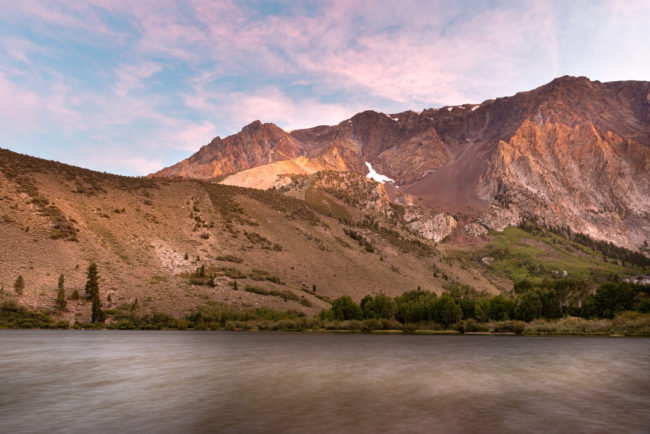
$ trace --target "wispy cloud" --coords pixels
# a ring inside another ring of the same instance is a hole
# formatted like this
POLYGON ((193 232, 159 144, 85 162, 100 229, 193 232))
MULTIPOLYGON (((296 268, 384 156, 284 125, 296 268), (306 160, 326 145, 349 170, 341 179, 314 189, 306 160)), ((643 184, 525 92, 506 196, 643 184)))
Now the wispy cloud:
POLYGON ((125 96, 128 92, 142 84, 143 80, 147 79, 156 73, 162 70, 162 66, 152 62, 146 62, 136 65, 121 65, 114 70, 114 73, 117 79, 117 82, 115 86, 115 93, 119 96, 125 96))
POLYGON ((47 153, 56 147, 58 155, 101 169, 102 160, 89 157, 98 150, 115 149, 113 167, 124 173, 139 174, 156 164, 171 165, 180 154, 195 151, 217 134, 223 136, 237 131, 246 123, 256 119, 273 122, 288 130, 320 124, 334 124, 365 108, 394 112, 413 108, 478 101, 532 88, 563 74, 587 75, 595 79, 646 78, 650 65, 647 24, 650 20, 650 5, 645 1, 576 2, 436 1, 375 1, 279 2, 276 9, 263 2, 147 0, 23 1, 0 0, 0 54, 4 54, 0 67, 0 141, 15 150, 47 153), (47 134, 49 146, 38 143, 47 134))
POLYGON ((273 122, 288 130, 300 129, 318 125, 332 125, 350 117, 363 108, 359 105, 346 105, 320 102, 312 98, 298 100, 290 97, 276 88, 265 88, 255 94, 235 93, 227 96, 238 108, 235 118, 236 123, 242 125, 258 120, 273 122))

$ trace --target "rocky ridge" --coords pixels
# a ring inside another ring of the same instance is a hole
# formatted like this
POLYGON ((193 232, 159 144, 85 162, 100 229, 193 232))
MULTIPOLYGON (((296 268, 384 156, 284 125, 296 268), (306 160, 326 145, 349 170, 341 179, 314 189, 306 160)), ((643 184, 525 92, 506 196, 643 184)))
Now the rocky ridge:
MULTIPOLYGON (((585 78, 564 76, 534 90, 481 103, 391 114, 364 111, 334 126, 320 126, 286 133, 274 125, 255 122, 227 139, 217 138, 190 158, 154 175, 211 178, 281 161, 321 159, 335 150, 341 161, 334 170, 348 170, 367 175, 367 161, 376 171, 393 179, 401 192, 411 194, 439 213, 466 213, 488 228, 500 230, 527 217, 548 225, 561 226, 627 247, 637 248, 650 238, 650 202, 650 82, 635 81, 603 83, 585 78)), ((258 172, 279 175, 278 170, 266 168, 258 172)), ((260 186, 274 186, 275 182, 264 181, 260 186)), ((298 167, 293 173, 308 173, 298 167)), ((255 172, 249 172, 249 178, 256 178, 255 172)), ((396 189, 387 188, 392 197, 396 189)))

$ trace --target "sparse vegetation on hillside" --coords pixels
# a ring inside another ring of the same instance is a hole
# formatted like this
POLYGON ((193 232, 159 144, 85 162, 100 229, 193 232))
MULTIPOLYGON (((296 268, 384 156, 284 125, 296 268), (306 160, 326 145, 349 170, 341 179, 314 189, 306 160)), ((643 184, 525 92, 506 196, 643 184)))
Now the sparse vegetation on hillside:
POLYGON ((520 228, 508 227, 502 232, 492 234, 492 241, 479 251, 478 262, 483 263, 489 262, 488 267, 506 276, 514 281, 529 279, 536 281, 540 281, 546 278, 552 279, 566 275, 573 278, 588 279, 597 283, 619 279, 623 277, 643 273, 643 268, 635 267, 628 263, 624 265, 605 260, 600 253, 595 251, 590 248, 564 238, 550 231, 542 230, 532 230, 528 232, 520 228))
POLYGON ((224 255, 220 256, 217 256, 215 259, 219 261, 226 262, 230 262, 240 264, 244 262, 245 261, 241 258, 237 256, 233 255, 224 255))
POLYGON ((22 295, 24 288, 25 284, 22 275, 19 275, 16 279, 13 286, 14 288, 14 292, 18 295, 22 295))
POLYGON ((245 291, 261 295, 269 296, 278 297, 286 301, 290 300, 292 301, 296 301, 305 306, 311 307, 311 304, 306 298, 297 296, 296 294, 288 290, 283 290, 267 289, 251 285, 247 285, 244 289, 245 291))
POLYGON ((370 253, 374 253, 375 249, 373 245, 367 240, 365 236, 358 232, 352 229, 344 228, 343 230, 345 234, 349 236, 350 238, 354 240, 368 252, 370 253))
MULTIPOLYGON (((86 276, 80 266, 92 258, 101 269, 102 295, 95 310, 107 312, 137 299, 137 317, 159 312, 181 320, 192 307, 210 302, 231 304, 245 310, 250 305, 265 305, 277 310, 300 309, 307 317, 329 307, 331 302, 345 293, 358 302, 363 295, 383 293, 394 298, 406 287, 419 287, 436 295, 459 284, 472 285, 493 295, 500 292, 512 297, 512 282, 527 279, 534 285, 562 278, 565 270, 568 278, 588 282, 583 291, 593 291, 600 282, 644 274, 643 268, 634 266, 627 259, 604 256, 602 252, 550 232, 536 234, 515 228, 490 235, 490 239, 469 247, 450 242, 437 245, 410 233, 394 218, 405 209, 398 207, 356 209, 349 204, 364 197, 323 185, 313 190, 348 213, 351 218, 318 210, 299 198, 304 191, 292 198, 275 191, 252 190, 192 180, 135 179, 103 174, 13 154, 10 164, 0 165, 0 177, 8 182, 0 183, 0 241, 7 246, 0 275, 0 283, 5 286, 3 301, 16 295, 11 286, 19 274, 25 279, 20 302, 37 312, 51 311, 52 318, 65 318, 87 327, 92 319, 92 296, 82 297, 86 276), (63 238, 53 237, 54 225, 52 217, 39 211, 55 205, 74 227, 78 243, 65 242, 63 238), (58 291, 51 278, 65 272, 65 291, 73 301, 80 292, 83 300, 58 308, 58 291), (286 298, 242 290, 248 285, 270 291, 291 291, 295 297, 286 298), (22 168, 15 174, 25 182, 6 176, 6 166, 22 168), (37 200, 22 189, 32 188, 37 200)), ((527 312, 537 312, 538 296, 527 294, 527 312)), ((396 319, 341 320, 337 322, 375 320, 387 324, 406 326, 396 319)), ((308 190, 317 177, 310 175, 301 180, 303 189, 308 190)), ((107 313, 107 326, 118 320, 107 313)), ((338 320, 324 320, 331 330, 338 320)))
POLYGON ((558 235, 575 243, 593 250, 599 252, 606 257, 618 260, 623 264, 625 263, 640 267, 650 267, 650 258, 642 253, 629 250, 623 247, 617 246, 612 243, 594 239, 585 234, 573 232, 570 228, 566 227, 543 226, 532 220, 525 220, 520 223, 519 227, 529 233, 544 237, 548 232, 558 235))
POLYGON ((256 232, 252 232, 244 231, 244 234, 251 244, 252 244, 266 250, 282 251, 283 249, 281 245, 277 243, 273 243, 266 238, 256 232))

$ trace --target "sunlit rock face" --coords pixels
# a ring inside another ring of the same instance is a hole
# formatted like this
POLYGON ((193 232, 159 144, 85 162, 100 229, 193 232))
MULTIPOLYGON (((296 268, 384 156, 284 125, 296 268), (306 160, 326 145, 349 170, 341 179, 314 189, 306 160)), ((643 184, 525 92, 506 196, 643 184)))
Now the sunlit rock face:
POLYGON ((190 157, 174 165, 157 172, 152 175, 163 177, 180 177, 210 179, 278 161, 294 159, 304 154, 304 146, 287 133, 272 123, 263 124, 258 120, 245 127, 238 133, 223 139, 217 137, 190 157))
POLYGON ((332 171, 341 172, 348 171, 346 164, 340 156, 336 148, 332 148, 326 154, 313 158, 308 158, 301 156, 295 159, 275 162, 255 167, 226 176, 221 182, 221 184, 260 189, 280 188, 291 183, 292 179, 291 175, 309 175, 317 172, 326 171, 332 171))
POLYGON ((484 198, 496 198, 511 213, 503 212, 501 218, 485 218, 487 225, 496 229, 518 220, 516 214, 532 215, 546 224, 554 226, 569 226, 575 231, 587 234, 594 238, 609 240, 619 245, 631 247, 638 246, 650 238, 649 218, 650 204, 650 149, 637 141, 624 138, 610 131, 600 134, 591 122, 571 126, 548 122, 541 124, 525 121, 509 142, 501 141, 481 179, 485 182, 484 198))
POLYGON ((419 211, 409 211, 405 213, 404 218, 407 222, 411 230, 426 239, 437 242, 441 241, 446 237, 452 233, 457 226, 457 221, 451 215, 445 214, 438 214, 431 216, 424 215, 419 211))

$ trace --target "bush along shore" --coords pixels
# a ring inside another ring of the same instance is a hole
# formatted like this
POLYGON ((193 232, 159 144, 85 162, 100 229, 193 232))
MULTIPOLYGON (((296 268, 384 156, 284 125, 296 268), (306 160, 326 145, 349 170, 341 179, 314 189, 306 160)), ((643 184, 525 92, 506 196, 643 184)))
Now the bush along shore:
MULTIPOLYGON (((279 312, 266 308, 245 308, 216 303, 209 303, 195 308, 183 318, 176 318, 164 313, 137 315, 137 310, 127 304, 112 310, 102 310, 95 296, 93 323, 70 323, 53 318, 49 312, 33 312, 13 300, 5 300, 0 306, 0 328, 51 328, 149 330, 171 329, 184 330, 274 330, 433 334, 512 334, 535 335, 607 335, 650 336, 650 286, 621 282, 603 284, 593 293, 589 293, 587 282, 566 279, 539 282, 521 281, 514 285, 514 298, 502 295, 488 296, 466 286, 455 285, 441 295, 421 290, 410 291, 396 297, 366 295, 358 305, 350 296, 342 296, 332 301, 331 308, 311 318, 298 311, 279 312)), ((89 285, 90 298, 97 292, 89 285)), ((89 280, 92 284, 93 271, 89 268, 89 280)))

